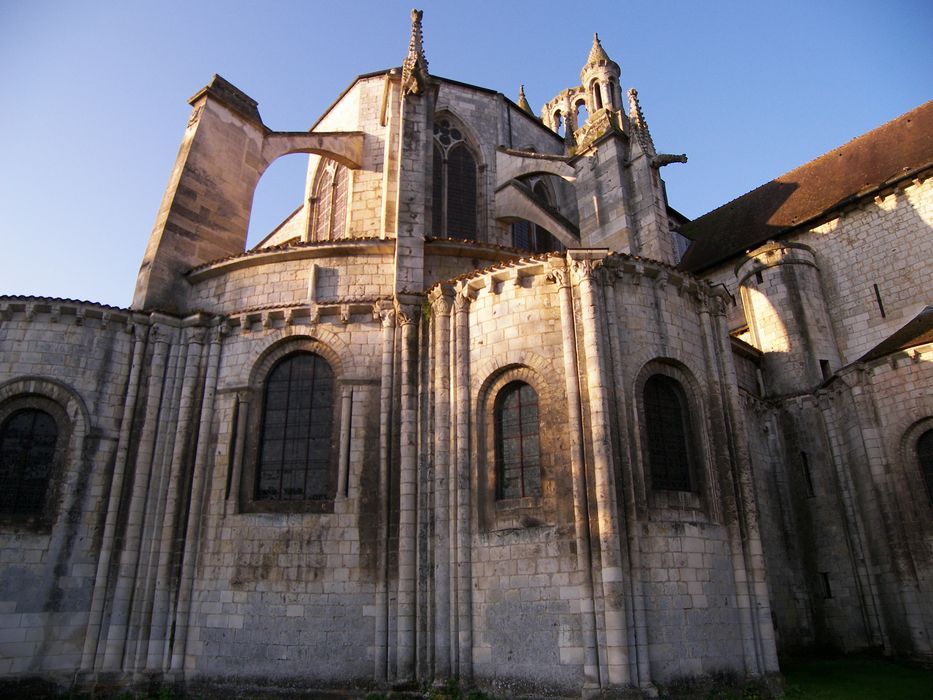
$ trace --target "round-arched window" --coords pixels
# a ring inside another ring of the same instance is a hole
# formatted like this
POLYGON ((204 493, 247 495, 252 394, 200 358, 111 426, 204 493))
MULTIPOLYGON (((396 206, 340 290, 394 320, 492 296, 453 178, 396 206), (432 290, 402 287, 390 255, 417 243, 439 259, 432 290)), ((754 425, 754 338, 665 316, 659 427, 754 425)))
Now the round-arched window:
POLYGON ((6 418, 0 428, 0 513, 18 515, 36 514, 42 511, 53 470, 58 439, 58 427, 53 417, 45 411, 29 408, 16 411, 6 418))

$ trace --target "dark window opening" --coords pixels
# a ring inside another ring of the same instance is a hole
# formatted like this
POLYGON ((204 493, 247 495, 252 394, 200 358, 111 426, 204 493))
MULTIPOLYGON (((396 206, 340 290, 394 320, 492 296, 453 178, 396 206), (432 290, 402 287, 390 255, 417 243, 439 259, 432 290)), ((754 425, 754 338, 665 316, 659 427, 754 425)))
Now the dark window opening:
POLYGON ((591 84, 591 92, 593 101, 594 111, 602 109, 603 105, 601 92, 600 87, 598 82, 594 80, 591 84))
POLYGON ((821 373, 824 380, 828 379, 832 376, 832 372, 829 361, 824 359, 820 359, 819 362, 821 373))
POLYGON ((494 409, 497 498, 503 499, 541 496, 541 479, 538 404, 537 394, 531 386, 523 382, 515 381, 506 385, 497 396, 494 409))
POLYGON ((756 270, 755 273, 756 282, 759 284, 763 284, 763 276, 761 270, 756 270))
POLYGON ((689 412, 686 396, 679 382, 665 375, 655 374, 647 380, 644 387, 644 398, 648 461, 650 469, 652 488, 662 490, 693 491, 692 468, 692 441, 689 412))
POLYGON ((917 450, 918 458, 931 505, 933 505, 933 429, 926 431, 919 439, 917 445, 917 450))
POLYGON ((334 379, 333 371, 324 359, 313 353, 302 352, 285 357, 274 366, 265 382, 263 417, 255 491, 255 499, 281 501, 322 500, 330 497, 334 379))
POLYGON ((58 427, 52 416, 43 411, 35 409, 24 409, 11 414, 0 427, 0 513, 16 515, 33 515, 42 511, 53 469, 58 438, 58 427))

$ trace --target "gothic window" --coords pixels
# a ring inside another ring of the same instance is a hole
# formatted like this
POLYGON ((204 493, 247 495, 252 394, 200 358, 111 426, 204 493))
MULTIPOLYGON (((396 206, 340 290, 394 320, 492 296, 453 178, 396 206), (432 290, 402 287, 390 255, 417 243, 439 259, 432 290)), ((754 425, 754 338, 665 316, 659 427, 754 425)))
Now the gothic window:
POLYGON ((0 513, 16 515, 31 515, 41 513, 53 469, 58 439, 58 427, 53 417, 45 411, 30 408, 14 412, 0 425, 0 513))
POLYGON ((346 167, 329 160, 322 160, 318 168, 317 179, 312 191, 312 216, 309 239, 313 241, 324 241, 343 237, 346 223, 348 192, 348 171, 346 167))
POLYGON ((917 456, 925 482, 931 504, 933 504, 933 428, 923 433, 920 437, 917 443, 917 456))
MULTIPOLYGON (((565 250, 565 246, 545 228, 526 220, 519 220, 511 225, 513 247, 524 250, 528 250, 536 253, 553 251, 560 252, 565 250)), ((543 182, 539 180, 532 189, 534 197, 542 207, 548 210, 554 210, 551 196, 543 182)))
POLYGON ((541 476, 539 434, 538 399, 537 394, 531 386, 521 381, 513 381, 502 388, 496 398, 494 412, 497 498, 508 499, 541 496, 541 476))
POLYGON ((693 457, 689 410, 686 396, 682 387, 678 381, 666 375, 654 374, 644 384, 644 407, 647 438, 647 452, 651 484, 654 489, 678 491, 694 491, 691 463, 693 457))
POLYGON ((273 366, 265 382, 258 466, 256 470, 255 499, 274 501, 322 500, 331 497, 332 427, 334 408, 334 373, 326 360, 313 352, 296 352, 285 357, 273 366))
POLYGON ((433 168, 433 187, 432 228, 435 236, 472 240, 477 239, 477 164, 474 156, 466 144, 462 131, 448 120, 441 118, 434 123, 433 168))

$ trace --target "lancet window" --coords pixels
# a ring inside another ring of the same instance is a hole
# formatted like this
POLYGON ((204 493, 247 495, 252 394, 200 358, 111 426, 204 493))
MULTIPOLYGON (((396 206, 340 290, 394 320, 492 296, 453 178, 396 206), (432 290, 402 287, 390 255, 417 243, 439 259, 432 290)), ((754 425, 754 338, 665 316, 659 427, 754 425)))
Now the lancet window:
POLYGON ((432 227, 434 236, 472 240, 477 240, 477 165, 475 157, 466 143, 462 131, 448 119, 442 118, 434 123, 433 156, 433 176, 432 227))
POLYGON ((309 239, 313 241, 322 241, 340 238, 344 236, 346 225, 349 177, 347 167, 329 160, 322 160, 318 168, 317 178, 312 191, 312 215, 309 239))

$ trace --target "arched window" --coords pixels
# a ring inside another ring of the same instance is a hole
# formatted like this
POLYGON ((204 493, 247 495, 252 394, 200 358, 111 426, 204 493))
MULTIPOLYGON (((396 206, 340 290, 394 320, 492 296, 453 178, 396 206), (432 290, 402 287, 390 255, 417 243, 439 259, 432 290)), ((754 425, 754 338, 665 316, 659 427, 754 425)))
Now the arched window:
POLYGON ((477 239, 477 165, 474 157, 464 140, 463 133, 447 119, 439 119, 434 125, 433 170, 433 198, 432 227, 434 236, 473 240, 477 239))
POLYGON ((931 504, 933 504, 933 428, 923 433, 920 437, 917 443, 917 456, 927 489, 928 494, 931 504))
POLYGON ((680 491, 694 491, 696 487, 692 475, 692 465, 693 453, 688 402, 683 389, 677 380, 662 374, 655 374, 648 378, 644 386, 644 403, 648 461, 651 477, 651 484, 654 489, 680 491))
POLYGON ((334 374, 326 360, 314 353, 299 352, 286 356, 274 365, 265 382, 259 458, 256 474, 255 499, 280 501, 319 500, 331 497, 332 427, 334 408, 334 374))
POLYGON ((313 241, 324 241, 343 237, 346 223, 348 191, 348 171, 346 167, 329 160, 322 160, 318 168, 317 179, 313 188, 312 203, 313 210, 309 238, 313 241))
POLYGON ((609 77, 607 85, 608 95, 608 99, 610 108, 615 109, 617 105, 617 101, 616 96, 618 88, 615 80, 613 77, 609 77))
MULTIPOLYGON (((538 253, 543 252, 560 252, 565 250, 565 246, 545 228, 526 220, 519 220, 511 225, 513 247, 538 253)), ((543 208, 554 211, 551 196, 543 181, 539 180, 532 188, 534 198, 543 208)))
POLYGON ((537 392, 529 385, 520 381, 513 381, 502 388, 496 398, 494 412, 497 498, 506 499, 541 496, 541 489, 538 404, 537 392))
POLYGON ((33 409, 22 409, 11 414, 0 427, 0 514, 31 515, 42 511, 54 464, 58 437, 58 427, 53 417, 44 411, 33 409))
POLYGON ((603 108, 602 96, 600 86, 598 81, 594 79, 591 83, 590 87, 594 112, 603 108))

